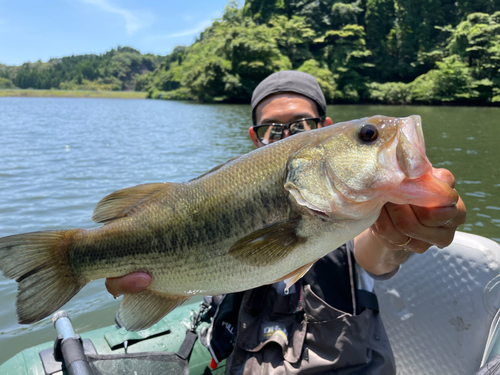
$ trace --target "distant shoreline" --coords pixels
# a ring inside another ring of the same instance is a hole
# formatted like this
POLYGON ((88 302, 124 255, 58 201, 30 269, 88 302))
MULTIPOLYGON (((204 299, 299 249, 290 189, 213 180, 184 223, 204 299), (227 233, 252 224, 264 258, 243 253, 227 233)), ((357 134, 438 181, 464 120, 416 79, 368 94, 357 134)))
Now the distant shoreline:
POLYGON ((77 98, 107 98, 130 99, 146 99, 148 92, 124 91, 94 91, 72 90, 49 90, 27 89, 0 89, 0 97, 54 97, 77 98))

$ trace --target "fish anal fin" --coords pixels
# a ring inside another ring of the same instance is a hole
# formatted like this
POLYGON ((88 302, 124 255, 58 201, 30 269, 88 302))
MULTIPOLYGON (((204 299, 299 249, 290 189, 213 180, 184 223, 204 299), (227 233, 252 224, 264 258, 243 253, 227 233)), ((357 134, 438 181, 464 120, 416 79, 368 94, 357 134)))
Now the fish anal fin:
POLYGON ((307 239, 298 235, 297 230, 300 224, 301 217, 299 217, 279 222, 264 227, 237 241, 229 250, 229 254, 241 261, 252 266, 261 267, 275 264, 287 256, 300 244, 305 243, 307 239))
POLYGON ((144 200, 161 191, 175 188, 180 184, 174 183, 151 183, 149 184, 143 184, 119 190, 108 195, 99 201, 95 207, 93 212, 92 219, 94 222, 103 223, 120 218, 125 217, 136 207, 141 204, 144 200))
POLYGON ((276 282, 281 281, 285 281, 286 287, 286 289, 288 289, 307 273, 316 261, 314 261, 298 268, 298 269, 290 273, 275 281, 276 282))
POLYGON ((157 293, 149 290, 144 290, 138 293, 124 295, 119 311, 119 319, 128 331, 140 331, 148 328, 162 319, 166 315, 178 306, 189 299, 191 297, 169 295, 157 293))

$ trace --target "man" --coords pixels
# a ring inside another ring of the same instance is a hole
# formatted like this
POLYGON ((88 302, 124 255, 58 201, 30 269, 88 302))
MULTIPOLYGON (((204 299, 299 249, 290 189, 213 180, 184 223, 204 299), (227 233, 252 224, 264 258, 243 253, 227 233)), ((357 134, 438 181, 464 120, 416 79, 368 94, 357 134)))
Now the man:
MULTIPOLYGON (((375 224, 347 244, 318 261, 297 285, 287 292, 282 282, 238 294, 235 305, 237 332, 234 349, 227 363, 227 373, 297 373, 303 371, 320 373, 331 372, 335 373, 390 374, 395 372, 391 350, 377 310, 377 304, 373 294, 373 279, 386 279, 392 277, 403 263, 414 253, 423 253, 433 244, 444 248, 452 242, 457 227, 465 222, 465 207, 461 198, 456 205, 448 207, 426 208, 407 205, 386 204, 375 224)), ((249 129, 250 137, 257 148, 302 131, 332 125, 332 120, 326 115, 326 100, 315 78, 308 74, 294 71, 282 71, 271 75, 259 84, 252 95, 252 117, 254 126, 249 129)), ((148 274, 137 273, 105 281, 108 291, 114 295, 137 292, 147 287, 152 279, 148 274)), ((438 168, 434 173, 453 187, 455 182, 451 172, 438 168)), ((208 339, 213 341, 215 332, 208 339)), ((224 358, 230 353, 222 353, 224 358)))

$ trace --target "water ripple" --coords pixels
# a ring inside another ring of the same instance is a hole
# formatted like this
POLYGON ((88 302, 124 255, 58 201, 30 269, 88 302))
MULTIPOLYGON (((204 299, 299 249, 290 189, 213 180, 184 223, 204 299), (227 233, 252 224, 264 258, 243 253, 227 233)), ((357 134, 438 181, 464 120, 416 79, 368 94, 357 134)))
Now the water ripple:
MULTIPOLYGON (((122 188, 148 182, 182 182, 197 176, 235 156, 246 153, 254 148, 248 139, 247 128, 251 125, 248 105, 208 105, 179 102, 99 99, 45 98, 1 98, 0 103, 0 236, 32 231, 74 227, 91 228, 97 226, 90 219, 95 204, 105 195, 122 188)), ((487 236, 499 243, 500 209, 499 188, 500 174, 497 166, 500 156, 497 142, 490 135, 495 133, 496 119, 500 117, 500 109, 450 108, 417 107, 422 116, 428 156, 434 166, 450 169, 455 176, 458 190, 470 212, 479 213, 468 217, 468 221, 460 230, 487 236), (482 126, 469 126, 473 122, 482 126)), ((0 364, 23 348, 54 339, 54 331, 49 318, 33 325, 19 326, 15 314, 16 283, 0 276, 0 348, 0 364)), ((118 303, 105 290, 102 280, 96 280, 87 286, 63 308, 69 311, 77 328, 92 329, 112 324, 118 303)), ((417 111, 416 107, 392 106, 336 106, 328 106, 328 115, 336 122, 382 113, 391 116, 407 116, 417 111)))

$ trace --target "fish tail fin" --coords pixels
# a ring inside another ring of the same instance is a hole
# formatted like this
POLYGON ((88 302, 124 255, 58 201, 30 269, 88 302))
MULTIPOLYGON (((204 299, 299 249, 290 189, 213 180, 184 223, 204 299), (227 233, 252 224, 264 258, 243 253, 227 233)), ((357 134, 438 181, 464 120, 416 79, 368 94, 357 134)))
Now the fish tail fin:
POLYGON ((18 293, 16 303, 17 314, 19 323, 28 324, 36 322, 48 316, 56 311, 76 294, 86 283, 75 276, 68 262, 68 250, 71 245, 74 234, 82 230, 70 230, 35 232, 0 238, 0 270, 6 278, 15 279, 18 284, 18 293))

